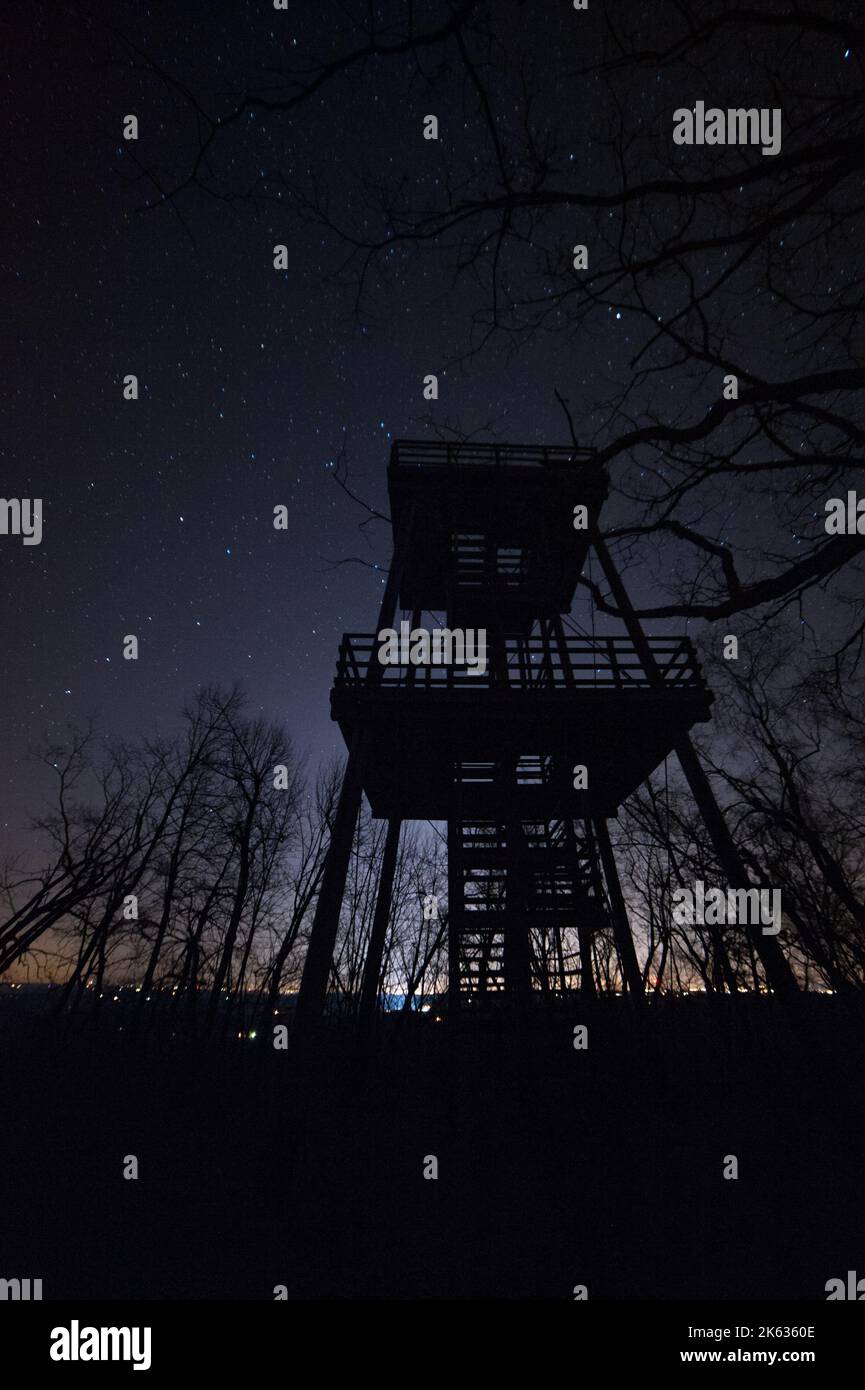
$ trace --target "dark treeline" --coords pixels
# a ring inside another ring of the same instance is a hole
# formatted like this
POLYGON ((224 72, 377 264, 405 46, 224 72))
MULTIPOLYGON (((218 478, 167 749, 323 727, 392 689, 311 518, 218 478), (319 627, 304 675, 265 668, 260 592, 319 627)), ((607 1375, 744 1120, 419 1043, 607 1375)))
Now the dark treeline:
MULTIPOLYGON (((283 995, 296 991, 326 855, 342 768, 335 764, 310 777, 281 726, 248 715, 242 692, 207 689, 187 707, 177 735, 110 746, 78 733, 43 754, 57 778, 55 805, 34 825, 42 851, 38 864, 7 863, 3 871, 4 918, 0 931, 0 971, 61 982, 63 1003, 74 1009, 88 995, 97 1003, 107 984, 140 984, 142 1007, 156 988, 187 998, 194 1015, 209 1022, 242 1001, 244 1019, 276 1010, 283 995)), ((719 711, 703 754, 754 883, 782 891, 783 924, 779 939, 804 988, 840 991, 861 988, 865 972, 865 894, 863 890, 863 721, 854 682, 797 676, 781 631, 748 663, 718 661, 710 673, 719 711)), ((620 814, 616 847, 648 993, 699 989, 730 992, 763 988, 761 968, 741 925, 676 925, 672 895, 678 886, 723 885, 725 879, 673 758, 620 814)), ((445 987, 448 876, 443 838, 435 826, 403 827, 380 988, 409 1009, 445 987)), ((345 1010, 356 1009, 376 899, 386 824, 364 813, 356 833, 331 980, 332 1000, 345 1010)), ((601 993, 620 989, 619 965, 611 935, 599 928, 593 938, 593 975, 601 993)), ((532 943, 535 985, 554 994, 561 986, 552 944, 536 935, 532 943)), ((576 925, 562 942, 566 956, 578 951, 576 925)))
MULTIPOLYGON (((712 736, 702 750, 730 826, 754 883, 781 890, 783 919, 779 940, 804 988, 842 992, 861 988, 865 974, 865 882, 863 878, 863 801, 861 683, 852 673, 797 670, 799 654, 783 628, 765 633, 762 646, 747 662, 715 660, 708 672, 716 697, 712 736)), ((713 990, 751 989, 760 972, 744 935, 736 927, 676 926, 671 895, 678 885, 691 886, 698 880, 723 887, 725 878, 672 760, 667 775, 663 770, 622 811, 618 846, 627 864, 632 922, 643 938, 646 987, 659 992, 680 987, 713 990)))
MULTIPOLYGON (((207 689, 186 708, 178 736, 98 747, 94 737, 76 734, 44 755, 57 777, 56 805, 35 823, 45 855, 38 866, 7 865, 2 876, 6 914, 0 933, 0 970, 29 965, 36 976, 63 982, 63 997, 72 1008, 90 990, 98 1001, 106 982, 140 984, 142 1007, 154 986, 187 996, 211 1022, 222 1000, 256 999, 273 1009, 282 993, 297 988, 311 912, 320 883, 342 768, 335 764, 308 778, 286 732, 274 723, 248 717, 241 692, 207 689)), ((438 841, 404 834, 397 867, 390 935, 383 973, 410 997, 435 987, 443 937, 442 920, 424 918, 423 897, 442 891, 438 841)), ((335 994, 352 999, 358 990, 374 907, 384 826, 364 816, 356 837, 333 981, 335 994)))

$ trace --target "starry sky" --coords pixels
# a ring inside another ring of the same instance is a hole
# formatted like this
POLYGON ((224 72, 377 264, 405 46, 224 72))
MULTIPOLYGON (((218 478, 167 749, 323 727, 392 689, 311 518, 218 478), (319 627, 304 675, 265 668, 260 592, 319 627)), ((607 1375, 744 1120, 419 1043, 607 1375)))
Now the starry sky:
MULTIPOLYGON (((416 179, 421 192, 441 187, 456 142, 463 160, 485 157, 476 113, 464 109, 461 83, 439 109, 446 136, 437 146, 420 138, 426 98, 412 60, 340 78, 291 117, 250 116, 214 152, 213 185, 241 195, 230 201, 194 189, 162 203, 146 169, 183 173, 196 140, 192 108, 139 55, 208 100, 274 82, 274 69, 300 52, 327 56, 356 41, 348 7, 305 3, 279 14, 265 1, 136 5, 122 0, 79 10, 14 3, 3 18, 6 229, 2 249, 4 378, 2 458, 5 495, 43 498, 44 540, 37 548, 3 537, 0 606, 5 691, 0 739, 2 827, 13 849, 44 796, 48 774, 28 761, 29 750, 90 718, 101 736, 127 736, 173 725, 185 698, 203 683, 244 681, 252 709, 283 720, 312 766, 343 749, 327 700, 341 632, 371 630, 384 581, 381 569, 333 563, 352 554, 386 567, 390 540, 383 525, 357 531, 363 515, 333 483, 333 463, 346 445, 356 489, 385 509, 385 468, 393 437, 430 437, 422 377, 439 372, 438 421, 484 437, 559 444, 568 440, 553 386, 577 403, 624 375, 632 348, 621 314, 612 309, 600 341, 553 336, 515 355, 498 346, 460 363, 471 306, 448 295, 452 267, 436 254, 393 254, 380 271, 375 295, 358 313, 340 239, 289 209, 285 176, 342 183, 360 165, 385 180, 416 179), (125 113, 138 114, 141 135, 132 149, 120 138, 125 113), (139 377, 140 400, 123 401, 122 379, 129 372, 139 377), (139 636, 140 660, 122 660, 123 637, 139 636), (275 242, 289 247, 289 270, 272 269, 275 242), (278 503, 288 506, 288 530, 274 531, 271 514, 278 503)), ((592 81, 545 93, 561 156, 593 179, 606 156, 591 145, 592 81)), ((514 62, 523 53, 520 14, 541 26, 540 51, 565 48, 568 63, 584 62, 602 13, 579 16, 579 30, 546 7, 509 7, 514 62)), ((340 215, 365 228, 367 209, 348 200, 340 215)))

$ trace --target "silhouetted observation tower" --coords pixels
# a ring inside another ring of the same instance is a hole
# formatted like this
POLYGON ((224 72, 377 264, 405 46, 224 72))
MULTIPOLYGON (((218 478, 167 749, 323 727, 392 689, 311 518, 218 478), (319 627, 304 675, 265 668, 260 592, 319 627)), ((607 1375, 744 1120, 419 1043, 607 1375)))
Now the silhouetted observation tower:
MULTIPOLYGON (((298 1001, 298 1024, 318 1016, 324 1007, 354 829, 363 793, 388 829, 362 989, 361 1014, 368 1019, 376 1006, 401 822, 417 818, 448 822, 448 1000, 451 1013, 498 992, 526 1001, 533 991, 592 995, 599 989, 598 949, 616 953, 621 988, 638 998, 644 990, 607 825, 623 802, 675 750, 730 884, 747 888, 749 880, 688 736, 693 724, 709 719, 711 699, 688 637, 646 637, 636 619, 597 524, 608 486, 589 449, 396 441, 387 470, 395 550, 375 632, 343 635, 330 705, 350 751, 298 1001), (412 664, 404 651, 388 664, 380 663, 381 632, 402 629, 404 637, 423 629, 485 635, 486 660, 482 664, 412 664), (577 636, 564 625, 591 546, 626 629, 622 636, 577 636)), ((776 990, 794 989, 792 975, 774 937, 754 936, 767 981, 776 990)))

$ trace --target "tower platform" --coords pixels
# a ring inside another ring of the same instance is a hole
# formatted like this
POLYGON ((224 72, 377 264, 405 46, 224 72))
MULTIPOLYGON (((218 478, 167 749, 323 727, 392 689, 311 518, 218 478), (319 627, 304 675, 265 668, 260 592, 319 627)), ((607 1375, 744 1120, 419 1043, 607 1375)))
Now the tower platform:
POLYGON ((615 815, 619 806, 672 751, 678 736, 709 717, 712 696, 704 682, 691 641, 683 636, 648 639, 661 679, 649 677, 632 642, 625 637, 582 638, 569 636, 556 643, 543 636, 507 636, 504 651, 490 650, 483 675, 455 666, 380 666, 374 686, 366 680, 379 646, 375 634, 345 634, 341 645, 330 709, 348 745, 360 722, 370 730, 371 750, 365 766, 364 787, 374 816, 445 820, 455 816, 543 818, 553 805, 560 816, 615 815), (574 789, 573 768, 580 763, 588 768, 589 793, 574 789))

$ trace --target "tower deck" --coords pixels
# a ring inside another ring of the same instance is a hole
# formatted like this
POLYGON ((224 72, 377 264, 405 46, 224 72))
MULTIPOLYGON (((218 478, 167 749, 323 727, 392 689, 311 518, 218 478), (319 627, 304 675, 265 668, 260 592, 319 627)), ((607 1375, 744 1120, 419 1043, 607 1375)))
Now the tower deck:
POLYGON ((529 820, 547 814, 552 804, 562 816, 610 815, 671 752, 678 736, 709 717, 711 700, 690 641, 682 636, 648 639, 657 670, 647 672, 631 640, 621 637, 586 638, 569 636, 555 643, 540 635, 506 637, 504 649, 489 651, 485 671, 475 674, 459 666, 377 665, 375 634, 346 634, 342 641, 330 709, 348 745, 359 722, 370 730, 371 750, 363 782, 374 816, 446 820, 454 816, 514 815, 529 820), (573 768, 580 763, 588 769, 588 792, 573 789, 573 768))

